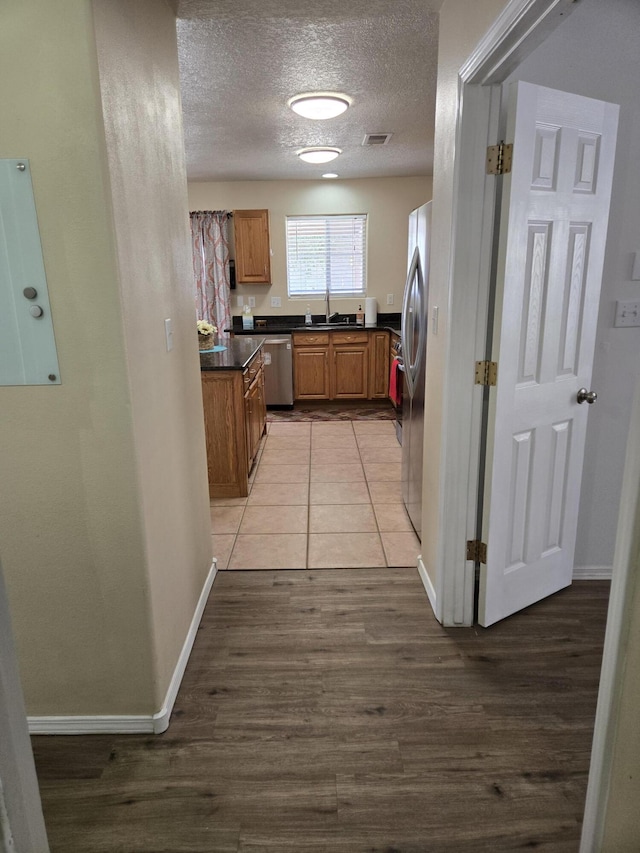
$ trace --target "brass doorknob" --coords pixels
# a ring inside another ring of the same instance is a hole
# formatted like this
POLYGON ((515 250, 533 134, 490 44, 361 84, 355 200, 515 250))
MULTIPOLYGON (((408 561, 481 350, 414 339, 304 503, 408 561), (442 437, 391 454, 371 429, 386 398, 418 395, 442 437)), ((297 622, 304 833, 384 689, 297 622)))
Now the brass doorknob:
POLYGON ((580 404, 586 402, 589 404, 593 404, 597 399, 597 393, 594 391, 589 391, 585 388, 580 388, 577 393, 577 402, 580 404))

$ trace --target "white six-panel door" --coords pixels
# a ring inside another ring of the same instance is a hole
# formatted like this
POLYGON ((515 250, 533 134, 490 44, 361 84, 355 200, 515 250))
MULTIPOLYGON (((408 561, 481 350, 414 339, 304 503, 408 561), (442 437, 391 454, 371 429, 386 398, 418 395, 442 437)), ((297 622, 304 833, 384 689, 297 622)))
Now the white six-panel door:
POLYGON ((506 140, 514 144, 512 172, 504 177, 501 218, 492 359, 498 362, 498 385, 491 390, 482 539, 487 543, 487 561, 480 571, 479 623, 487 626, 571 584, 587 420, 589 403, 578 404, 578 390, 590 385, 617 130, 618 106, 521 82, 511 86, 506 140))

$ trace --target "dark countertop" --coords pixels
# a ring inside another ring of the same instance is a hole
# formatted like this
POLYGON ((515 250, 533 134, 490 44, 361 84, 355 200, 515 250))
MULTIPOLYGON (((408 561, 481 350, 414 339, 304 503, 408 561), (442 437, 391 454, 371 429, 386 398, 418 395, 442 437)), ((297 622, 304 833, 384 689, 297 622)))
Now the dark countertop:
POLYGON ((217 342, 227 348, 220 352, 200 353, 200 361, 201 371, 228 370, 244 370, 265 341, 264 335, 256 334, 255 330, 249 335, 235 337, 225 334, 219 335, 217 342))
POLYGON ((254 322, 258 320, 265 320, 267 325, 256 327, 252 330, 243 330, 242 325, 242 317, 233 317, 233 327, 224 332, 233 332, 235 336, 255 335, 290 334, 294 332, 312 332, 362 330, 387 330, 399 335, 401 325, 400 314, 393 314, 379 314, 377 324, 371 325, 359 326, 355 324, 355 317, 349 317, 349 323, 337 325, 330 329, 323 328, 324 318, 320 315, 313 315, 314 323, 311 325, 304 325, 304 316, 300 315, 255 317, 254 322))

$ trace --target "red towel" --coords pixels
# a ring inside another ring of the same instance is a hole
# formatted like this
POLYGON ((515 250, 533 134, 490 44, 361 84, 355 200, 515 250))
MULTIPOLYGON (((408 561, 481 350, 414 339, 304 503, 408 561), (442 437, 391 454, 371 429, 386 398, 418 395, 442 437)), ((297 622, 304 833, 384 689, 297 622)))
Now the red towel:
POLYGON ((401 360, 399 357, 395 357, 392 362, 390 371, 389 396, 396 406, 400 406, 402 402, 402 380, 400 374, 400 366, 401 360))

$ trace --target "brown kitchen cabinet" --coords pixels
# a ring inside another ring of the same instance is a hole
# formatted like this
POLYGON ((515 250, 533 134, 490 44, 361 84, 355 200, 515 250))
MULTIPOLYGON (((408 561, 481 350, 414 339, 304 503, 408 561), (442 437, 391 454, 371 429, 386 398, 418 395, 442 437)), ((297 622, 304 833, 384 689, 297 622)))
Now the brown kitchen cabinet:
POLYGON ((264 209, 238 210, 233 211, 235 254, 236 282, 241 284, 262 283, 271 283, 270 252, 269 225, 268 210, 264 209))
POLYGON ((369 353, 369 334, 365 331, 355 331, 353 332, 333 332, 331 338, 331 376, 330 380, 331 394, 331 399, 368 399, 369 353))
POLYGON ((294 398, 302 400, 330 400, 329 351, 329 333, 305 333, 293 334, 294 354, 293 358, 294 372, 294 398))
POLYGON ((344 329, 327 332, 298 332, 293 334, 294 400, 370 399, 387 397, 388 393, 389 361, 389 336, 387 331, 357 329, 344 329))
POLYGON ((266 410, 264 392, 263 356, 260 349, 244 370, 223 369, 201 372, 209 487, 210 497, 245 497, 248 493, 248 479, 266 423, 266 410))
POLYGON ((374 399, 383 399, 388 397, 389 391, 390 362, 389 358, 390 350, 390 343, 389 332, 384 330, 370 332, 369 342, 370 362, 370 375, 369 398, 374 399))
POLYGON ((264 390, 264 374, 261 366, 259 375, 253 380, 245 394, 245 419, 248 463, 249 469, 255 459, 266 421, 266 408, 264 390))

